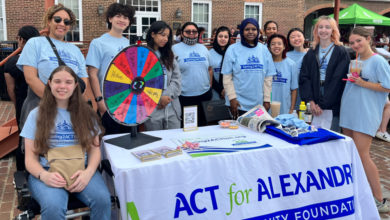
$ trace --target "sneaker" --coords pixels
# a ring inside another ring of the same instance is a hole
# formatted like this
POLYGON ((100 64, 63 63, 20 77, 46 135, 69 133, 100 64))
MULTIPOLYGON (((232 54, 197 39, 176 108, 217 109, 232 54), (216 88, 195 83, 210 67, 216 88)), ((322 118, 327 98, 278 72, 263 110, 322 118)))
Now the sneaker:
POLYGON ((379 130, 376 134, 376 137, 384 141, 390 142, 390 134, 386 132, 380 132, 379 130))
POLYGON ((379 202, 375 197, 375 201, 377 209, 379 213, 386 213, 390 212, 390 209, 388 205, 387 204, 387 200, 385 199, 384 198, 382 202, 379 202))

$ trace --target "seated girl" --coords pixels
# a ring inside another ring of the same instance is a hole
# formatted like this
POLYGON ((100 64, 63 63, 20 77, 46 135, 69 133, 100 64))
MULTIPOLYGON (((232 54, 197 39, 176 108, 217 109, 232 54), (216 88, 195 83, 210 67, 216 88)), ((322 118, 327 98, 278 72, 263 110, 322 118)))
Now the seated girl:
POLYGON ((110 219, 111 202, 109 193, 100 173, 96 171, 101 159, 99 144, 102 129, 97 115, 82 98, 81 92, 78 86, 75 72, 68 66, 58 66, 51 74, 45 87, 43 96, 39 106, 31 111, 20 135, 25 138, 25 160, 26 168, 29 173, 28 186, 34 199, 38 202, 41 208, 41 219, 65 219, 69 193, 74 193, 76 197, 91 209, 91 219, 110 219), (52 171, 45 156, 60 149, 64 150, 72 146, 81 152, 81 164, 82 168, 67 177, 58 171, 52 171), (88 153, 86 158, 83 152, 88 153))

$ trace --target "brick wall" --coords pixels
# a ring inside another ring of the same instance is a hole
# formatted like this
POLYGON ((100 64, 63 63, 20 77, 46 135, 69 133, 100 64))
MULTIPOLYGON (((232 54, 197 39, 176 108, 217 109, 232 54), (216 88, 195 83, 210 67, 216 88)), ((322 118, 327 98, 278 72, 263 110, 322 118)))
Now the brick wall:
POLYGON ((273 20, 277 22, 279 26, 279 33, 286 35, 291 28, 296 27, 303 28, 304 20, 304 0, 289 0, 291 1, 283 0, 265 0, 263 4, 263 24, 269 20, 273 20))
MULTIPOLYGON (((244 2, 263 2, 263 14, 262 21, 263 25, 267 20, 275 20, 279 25, 280 33, 287 34, 288 30, 293 27, 298 27, 303 28, 305 12, 313 9, 317 6, 322 5, 332 6, 334 0, 228 0, 212 0, 212 28, 223 25, 236 27, 236 25, 240 23, 244 16, 244 2)), ((14 40, 17 33, 18 29, 24 25, 34 25, 41 31, 41 21, 44 14, 44 0, 18 0, 20 1, 13 0, 11 1, 6 1, 6 8, 8 40, 14 40)), ((117 0, 82 0, 83 20, 83 32, 85 41, 89 41, 99 36, 107 31, 106 25, 104 19, 104 15, 99 16, 97 12, 97 6, 102 5, 105 9, 113 2, 117 0)), ((178 22, 182 24, 191 20, 191 8, 192 0, 161 0, 161 18, 166 21, 169 25, 173 26, 173 22, 178 22), (182 12, 182 18, 176 18, 174 14, 179 7, 182 12)), ((343 0, 341 5, 349 5, 355 2, 375 12, 379 12, 390 8, 390 4, 383 2, 372 2, 343 0)))
POLYGON ((11 1, 5 1, 6 13, 7 37, 8 40, 16 40, 17 33, 20 28, 25 25, 31 25, 35 26, 38 30, 42 30, 42 20, 44 13, 44 1, 18 0, 18 1, 15 0, 11 1))

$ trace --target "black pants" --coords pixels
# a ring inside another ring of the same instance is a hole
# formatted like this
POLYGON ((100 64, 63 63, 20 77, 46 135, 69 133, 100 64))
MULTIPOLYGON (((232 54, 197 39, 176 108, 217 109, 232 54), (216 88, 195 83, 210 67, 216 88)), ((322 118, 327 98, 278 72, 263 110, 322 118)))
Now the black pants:
MULTIPOLYGON (((203 126, 207 125, 207 123, 203 109, 202 105, 200 104, 204 101, 208 101, 211 100, 212 96, 212 89, 210 88, 207 92, 201 95, 197 96, 179 96, 179 98, 182 110, 185 106, 192 106, 196 105, 197 106, 198 120, 198 126, 203 126)), ((182 125, 181 125, 183 128, 183 121, 182 119, 182 125)))

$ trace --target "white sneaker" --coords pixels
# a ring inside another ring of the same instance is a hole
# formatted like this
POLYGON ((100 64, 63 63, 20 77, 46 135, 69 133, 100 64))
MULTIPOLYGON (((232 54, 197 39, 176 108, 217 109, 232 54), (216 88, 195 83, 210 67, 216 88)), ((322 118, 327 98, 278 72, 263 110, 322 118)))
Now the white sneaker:
POLYGON ((385 141, 390 142, 390 134, 387 132, 382 132, 378 131, 376 134, 376 137, 380 139, 385 141))
POLYGON ((375 198, 374 197, 376 205, 376 206, 378 210, 379 213, 388 213, 390 210, 389 206, 388 206, 386 198, 385 200, 384 198, 382 202, 380 202, 375 198))

